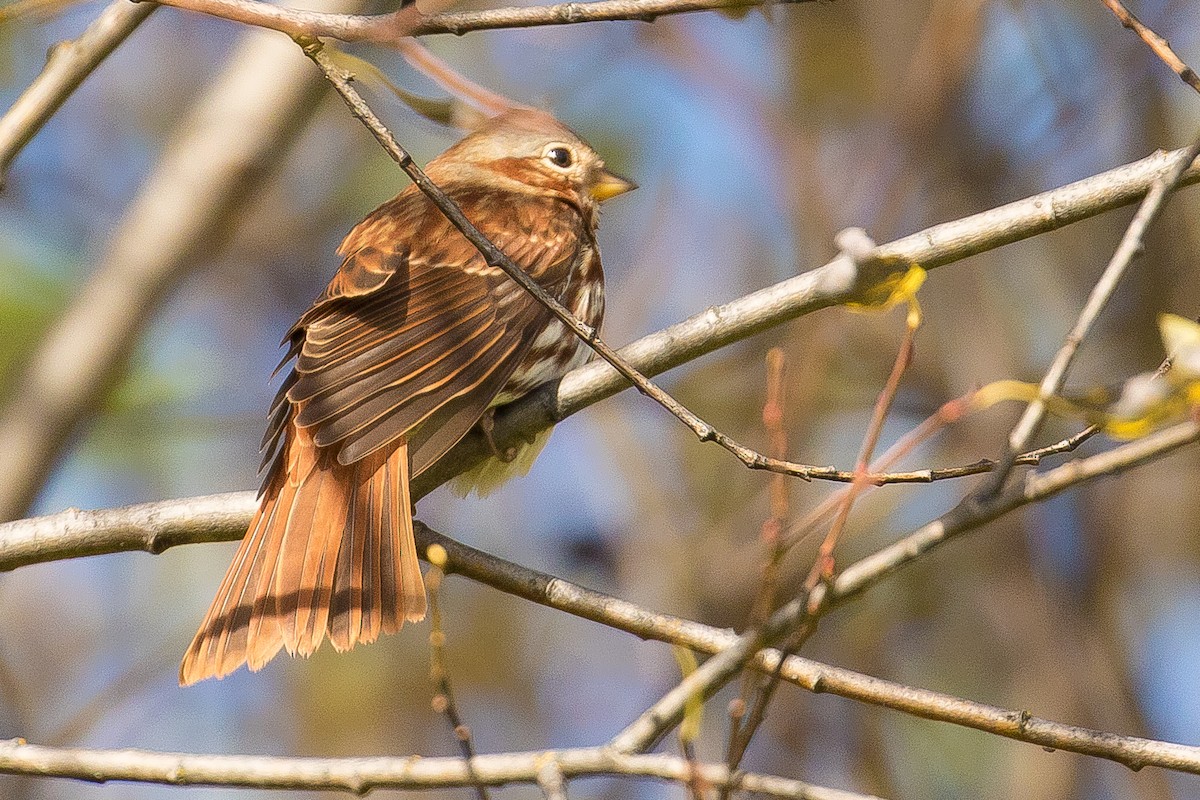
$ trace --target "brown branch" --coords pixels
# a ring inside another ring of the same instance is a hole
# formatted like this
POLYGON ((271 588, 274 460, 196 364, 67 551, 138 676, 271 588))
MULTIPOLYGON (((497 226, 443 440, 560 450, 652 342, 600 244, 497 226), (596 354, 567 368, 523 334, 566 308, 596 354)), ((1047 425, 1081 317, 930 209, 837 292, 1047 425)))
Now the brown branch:
POLYGON ((1181 80, 1200 93, 1200 76, 1175 53, 1168 41, 1146 26, 1118 0, 1102 0, 1123 26, 1137 34, 1156 56, 1178 75, 1181 80))
MULTIPOLYGON (((762 526, 760 538, 766 553, 757 594, 749 616, 748 629, 759 630, 766 624, 777 597, 781 563, 788 550, 784 530, 790 515, 790 483, 784 475, 773 475, 769 488, 769 514, 762 526)), ((786 401, 786 363, 783 349, 773 347, 767 354, 766 396, 762 411, 762 419, 772 457, 784 458, 786 454, 788 437, 785 423, 786 401)), ((726 767, 732 771, 736 769, 740 761, 739 747, 748 703, 755 684, 754 675, 744 671, 738 695, 728 706, 729 727, 726 744, 726 767)), ((729 789, 723 789, 719 796, 723 800, 730 796, 729 789)))
POLYGON ((604 0, 505 8, 477 11, 422 14, 413 4, 392 12, 374 15, 336 14, 287 8, 253 0, 166 0, 162 4, 282 32, 292 36, 326 37, 348 42, 365 42, 394 46, 408 37, 441 34, 461 35, 472 31, 574 24, 590 22, 633 20, 651 22, 662 16, 713 10, 746 9, 771 4, 795 4, 814 0, 604 0))
MULTIPOLYGON (((440 601, 446 556, 444 548, 435 545, 427 549, 427 556, 432 565, 424 578, 429 601, 430 635, 430 673, 435 689, 431 704, 435 712, 445 716, 451 727, 451 732, 458 744, 479 800, 490 800, 490 796, 484 783, 478 779, 474 769, 474 761, 477 756, 470 728, 464 721, 458 708, 450 681, 445 656, 446 635, 443 628, 440 601)), ((538 783, 542 782, 539 774, 538 783)))

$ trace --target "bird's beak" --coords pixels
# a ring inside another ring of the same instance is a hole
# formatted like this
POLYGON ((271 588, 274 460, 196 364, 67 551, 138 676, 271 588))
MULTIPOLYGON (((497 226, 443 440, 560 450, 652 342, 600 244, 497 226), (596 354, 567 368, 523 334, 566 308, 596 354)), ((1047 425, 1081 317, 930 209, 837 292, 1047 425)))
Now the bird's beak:
POLYGON ((606 169, 602 169, 591 183, 589 189, 591 195, 597 202, 603 202, 617 196, 638 188, 637 184, 606 169))

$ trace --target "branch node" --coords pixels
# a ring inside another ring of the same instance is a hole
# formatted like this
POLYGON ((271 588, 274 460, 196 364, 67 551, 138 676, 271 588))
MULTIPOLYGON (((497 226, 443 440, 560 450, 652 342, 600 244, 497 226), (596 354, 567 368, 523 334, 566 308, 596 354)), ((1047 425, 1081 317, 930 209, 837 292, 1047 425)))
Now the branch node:
MULTIPOLYGON (((296 33, 291 37, 309 58, 315 59, 317 55, 321 53, 324 47, 323 43, 318 37, 305 33, 296 33)), ((343 75, 349 80, 351 76, 343 75)))

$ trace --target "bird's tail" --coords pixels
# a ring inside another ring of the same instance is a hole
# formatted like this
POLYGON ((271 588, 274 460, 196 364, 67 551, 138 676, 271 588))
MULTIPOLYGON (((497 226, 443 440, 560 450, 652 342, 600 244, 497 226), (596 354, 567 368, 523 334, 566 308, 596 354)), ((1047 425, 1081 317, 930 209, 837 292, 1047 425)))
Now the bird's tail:
POLYGON ((375 455, 349 465, 340 465, 331 454, 318 451, 305 429, 289 424, 284 452, 264 492, 257 511, 212 604, 181 664, 180 684, 189 685, 209 677, 222 678, 245 663, 252 670, 260 669, 282 649, 293 655, 312 655, 327 635, 336 650, 343 651, 400 629, 406 620, 419 620, 425 616, 426 598, 416 552, 410 503, 408 446, 404 443, 391 453, 375 455))

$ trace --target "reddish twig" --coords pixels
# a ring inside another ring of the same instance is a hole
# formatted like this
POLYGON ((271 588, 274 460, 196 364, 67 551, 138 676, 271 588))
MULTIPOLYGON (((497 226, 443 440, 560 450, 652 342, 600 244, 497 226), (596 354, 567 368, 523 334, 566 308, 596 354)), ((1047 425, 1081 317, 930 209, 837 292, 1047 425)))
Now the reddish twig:
POLYGON ((832 576, 834 569, 833 551, 840 537, 852 508, 858 497, 870 484, 868 480, 869 468, 885 422, 898 390, 900 381, 911 362, 914 350, 914 341, 917 325, 906 325, 904 336, 896 359, 887 381, 876 402, 871 420, 857 459, 855 470, 856 477, 840 501, 839 510, 828 532, 819 549, 815 563, 806 583, 809 591, 832 576))
MULTIPOLYGON (((769 515, 762 525, 761 540, 767 552, 758 593, 751 611, 749 625, 752 630, 761 630, 768 620, 776 598, 780 566, 787 549, 783 533, 790 511, 790 483, 783 475, 775 474, 771 479, 769 491, 769 515)), ((763 423, 767 436, 769 449, 773 457, 783 457, 786 453, 788 441, 785 419, 786 396, 785 391, 786 362, 783 349, 773 347, 766 355, 766 396, 762 412, 763 423)), ((727 744, 726 765, 732 772, 740 759, 739 744, 742 737, 742 726, 750 694, 755 684, 754 677, 749 673, 743 673, 739 695, 728 705, 729 725, 727 744)), ((720 793, 721 800, 727 800, 732 789, 725 786, 720 793)))

